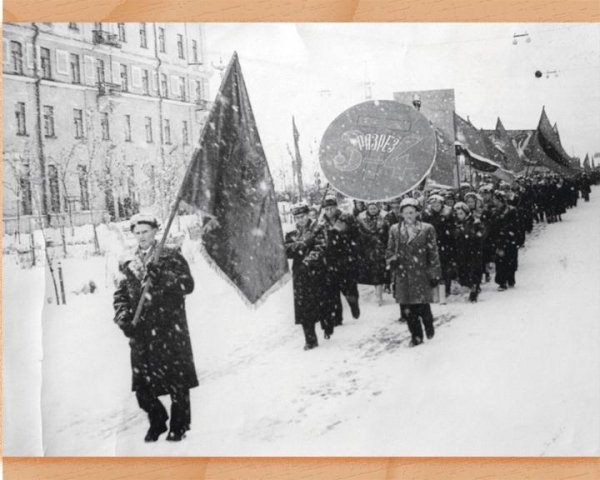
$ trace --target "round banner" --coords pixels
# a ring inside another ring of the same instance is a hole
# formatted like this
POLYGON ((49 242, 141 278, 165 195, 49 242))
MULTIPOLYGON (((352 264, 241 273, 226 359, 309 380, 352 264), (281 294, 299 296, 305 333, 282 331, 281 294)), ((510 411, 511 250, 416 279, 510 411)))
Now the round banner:
POLYGON ((320 164, 324 174, 332 186, 341 193, 354 199, 366 201, 386 201, 408 192, 421 182, 429 172, 434 162, 436 150, 436 139, 434 130, 427 119, 413 107, 389 100, 379 100, 360 103, 346 110, 331 123, 325 132, 321 141, 319 154, 320 164))

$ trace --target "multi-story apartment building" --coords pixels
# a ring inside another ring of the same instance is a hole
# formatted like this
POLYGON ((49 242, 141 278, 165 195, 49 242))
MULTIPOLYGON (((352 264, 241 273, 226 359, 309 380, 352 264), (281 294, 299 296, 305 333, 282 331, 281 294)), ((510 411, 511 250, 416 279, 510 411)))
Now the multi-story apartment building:
POLYGON ((49 224, 79 224, 126 217, 141 207, 153 206, 163 210, 181 179, 186 163, 190 160, 208 112, 208 81, 211 73, 206 61, 206 46, 202 25, 187 23, 5 23, 3 43, 4 101, 4 211, 5 233, 30 230, 33 221, 49 224))

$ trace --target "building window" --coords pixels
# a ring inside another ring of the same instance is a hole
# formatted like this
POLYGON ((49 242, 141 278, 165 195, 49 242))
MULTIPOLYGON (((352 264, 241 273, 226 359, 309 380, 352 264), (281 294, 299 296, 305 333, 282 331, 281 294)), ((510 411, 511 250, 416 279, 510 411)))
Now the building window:
POLYGON ((166 74, 161 74, 161 91, 162 95, 164 98, 168 98, 168 78, 166 74))
POLYGON ((132 141, 132 133, 131 120, 131 116, 129 115, 125 115, 125 141, 130 142, 132 141))
POLYGON ((203 86, 203 82, 200 80, 196 80, 195 83, 195 87, 196 101, 199 103, 204 97, 203 86))
POLYGON ((186 81, 185 77, 179 77, 179 86, 181 98, 182 101, 186 101, 187 99, 186 85, 186 81))
POLYGON ((165 33, 165 29, 161 27, 159 27, 159 38, 158 36, 159 44, 159 51, 165 54, 166 50, 165 33))
POLYGON ((43 106, 44 133, 45 137, 49 137, 50 138, 55 137, 54 115, 53 106, 43 106))
POLYGON ((51 79, 52 77, 51 59, 50 54, 50 49, 42 47, 40 49, 41 64, 42 74, 42 78, 47 79, 51 79))
POLYGON ((120 68, 121 88, 123 92, 128 92, 129 90, 128 73, 128 69, 127 65, 121 63, 120 68))
POLYGON ((70 56, 70 64, 71 76, 71 80, 73 84, 81 84, 80 63, 80 59, 79 55, 71 53, 70 56))
POLYGON ((142 72, 142 85, 144 94, 149 95, 149 72, 147 69, 143 69, 142 72))
POLYGON ((21 199, 21 207, 23 215, 32 215, 32 194, 31 183, 30 168, 28 164, 24 164, 23 167, 22 172, 19 178, 19 183, 21 199))
POLYGON ((17 102, 15 112, 17 123, 17 135, 23 136, 27 135, 26 126, 26 121, 25 102, 17 102))
POLYGON ((182 141, 183 145, 189 145, 189 136, 188 123, 187 121, 183 121, 182 128, 182 141))
POLYGON ((180 59, 184 59, 183 37, 181 34, 177 34, 177 43, 178 55, 180 59))
POLYGON ((195 63, 199 63, 198 58, 198 47, 197 42, 196 40, 192 40, 192 52, 193 62, 195 63))
MULTIPOLYGON (((128 165, 127 187, 129 200, 134 202, 136 198, 135 179, 135 172, 134 165, 128 165)), ((132 209, 135 210, 135 205, 131 205, 132 209)))
POLYGON ((146 24, 144 23, 140 23, 140 47, 143 48, 148 48, 147 45, 147 39, 146 24))
POLYGON ((50 197, 50 211, 53 213, 60 213, 60 188, 59 181, 58 168, 54 165, 49 165, 48 170, 48 181, 50 197))
POLYGON ((101 113, 101 122, 102 140, 110 140, 110 135, 109 122, 108 113, 104 112, 105 113, 101 113))
POLYGON ((86 165, 78 165, 78 173, 80 190, 80 194, 81 210, 90 210, 89 195, 89 179, 86 165))
POLYGON ((124 43, 126 42, 126 38, 125 23, 119 23, 117 24, 118 30, 118 37, 119 41, 124 43))
POLYGON ((68 28, 71 30, 75 31, 79 31, 79 27, 77 23, 70 22, 68 25, 68 28))
POLYGON ((13 73, 21 75, 23 74, 23 56, 22 47, 21 43, 15 41, 11 41, 11 54, 13 70, 13 73))
POLYGON ((83 111, 80 109, 73 109, 74 119, 75 135, 75 139, 82 139, 84 135, 83 124, 83 111))
POLYGON ((104 60, 100 59, 97 59, 97 75, 98 83, 100 84, 104 84, 105 82, 105 65, 104 60))
POLYGON ((171 133, 170 122, 168 119, 164 119, 164 143, 167 144, 171 144, 171 133))
POLYGON ((153 141, 152 122, 152 118, 150 117, 145 117, 145 122, 146 142, 148 143, 152 143, 153 141))

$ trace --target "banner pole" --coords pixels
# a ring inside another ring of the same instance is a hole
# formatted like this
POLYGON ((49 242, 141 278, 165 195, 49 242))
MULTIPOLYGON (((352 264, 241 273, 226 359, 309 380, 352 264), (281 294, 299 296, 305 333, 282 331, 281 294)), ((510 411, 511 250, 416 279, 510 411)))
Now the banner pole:
MULTIPOLYGON (((194 154, 191 161, 189 163, 183 180, 180 187, 175 201, 171 210, 170 215, 161 239, 153 254, 152 260, 156 262, 159 258, 166 242, 167 237, 183 196, 184 187, 190 173, 195 160, 202 150, 198 149, 194 154)), ((145 300, 151 285, 151 281, 148 277, 144 283, 141 295, 137 305, 136 311, 131 325, 135 326, 139 323, 145 300)))

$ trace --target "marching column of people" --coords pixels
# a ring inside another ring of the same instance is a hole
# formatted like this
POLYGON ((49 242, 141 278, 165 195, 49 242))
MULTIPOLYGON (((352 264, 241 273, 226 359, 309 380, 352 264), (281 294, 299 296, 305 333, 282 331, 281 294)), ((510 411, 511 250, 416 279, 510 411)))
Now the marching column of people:
POLYGON ((343 325, 342 296, 346 298, 354 319, 360 316, 358 284, 373 285, 378 305, 382 305, 384 291, 392 294, 400 307, 400 321, 407 324, 411 337, 410 346, 416 346, 435 335, 431 302, 445 303, 446 299, 463 289, 472 303, 478 301, 482 283, 494 281, 499 292, 515 287, 519 260, 519 253, 535 223, 560 223, 567 210, 576 206, 579 196, 589 202, 590 185, 600 183, 600 172, 594 172, 569 178, 547 173, 518 178, 512 185, 484 176, 477 191, 466 183, 458 190, 415 191, 387 203, 354 201, 350 213, 341 212, 336 195, 327 195, 319 207, 310 209, 306 204, 295 205, 292 211, 297 227, 286 235, 285 245, 288 258, 292 260, 295 316, 296 323, 302 325, 305 336, 305 351, 319 346, 314 326, 320 322, 326 340, 332 337, 334 327, 343 325))

